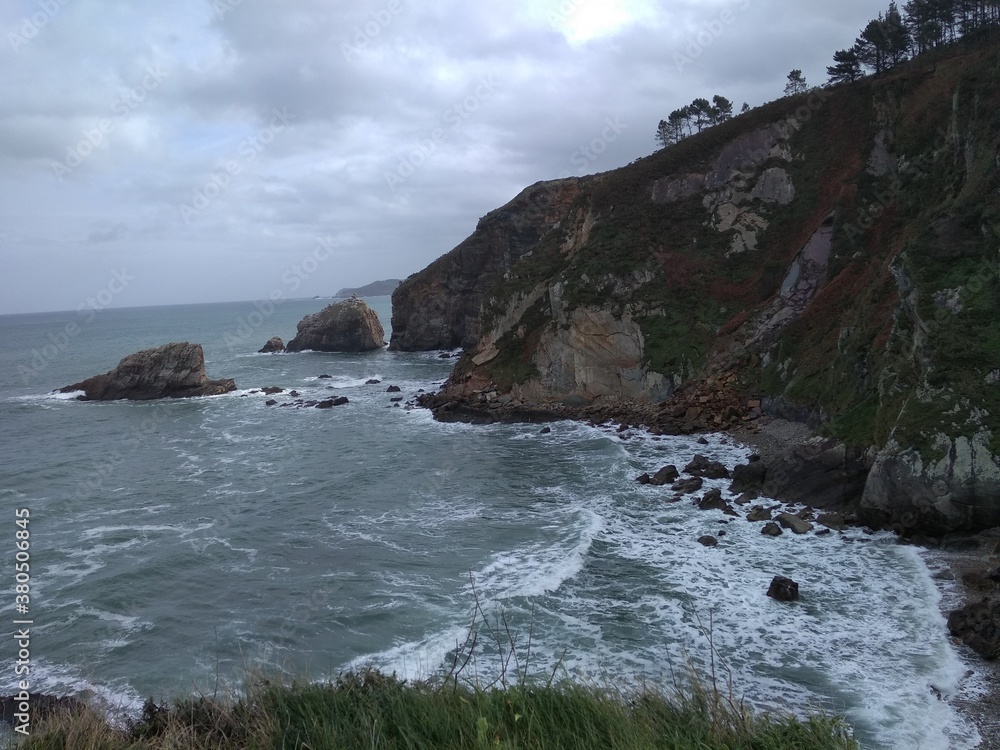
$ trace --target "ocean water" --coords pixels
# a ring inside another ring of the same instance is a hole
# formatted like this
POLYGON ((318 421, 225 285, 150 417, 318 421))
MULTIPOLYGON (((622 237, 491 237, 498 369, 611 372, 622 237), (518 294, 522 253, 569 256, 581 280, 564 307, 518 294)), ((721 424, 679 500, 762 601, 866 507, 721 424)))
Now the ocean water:
MULTIPOLYGON (((623 686, 650 684, 668 688, 691 668, 727 684, 753 705, 799 713, 823 711, 845 715, 865 748, 971 748, 977 732, 952 709, 948 698, 975 687, 950 642, 939 609, 940 595, 918 548, 896 544, 889 535, 762 536, 757 525, 666 499, 665 489, 636 484, 635 476, 672 462, 680 468, 698 452, 733 467, 749 452, 724 435, 709 436, 709 444, 560 421, 545 435, 537 425, 475 426, 437 423, 424 411, 389 401, 438 387, 453 363, 432 353, 258 355, 255 351, 273 334, 290 339, 300 318, 328 301, 295 299, 273 307, 236 303, 0 317, 0 503, 0 571, 8 597, 0 605, 2 619, 31 618, 31 690, 82 695, 117 710, 138 706, 149 694, 159 699, 240 683, 248 667, 319 680, 363 665, 421 678, 449 666, 478 609, 479 646, 464 675, 495 680, 510 638, 527 671, 623 686), (81 403, 52 390, 111 368, 127 353, 181 339, 204 344, 209 377, 234 377, 241 391, 219 397, 159 402, 81 403), (15 508, 30 509, 30 612, 20 616, 14 609, 15 508), (271 385, 297 389, 305 399, 345 394, 351 403, 328 410, 269 407, 252 389, 271 385), (783 605, 764 596, 776 573, 800 581, 801 601, 783 605), (705 548, 696 539, 707 532, 719 536, 719 547, 705 548), (483 621, 504 632, 492 639, 483 621)), ((15 647, 11 638, 0 650, 0 692, 15 692, 15 647)), ((369 299, 388 328, 389 298, 369 299)))

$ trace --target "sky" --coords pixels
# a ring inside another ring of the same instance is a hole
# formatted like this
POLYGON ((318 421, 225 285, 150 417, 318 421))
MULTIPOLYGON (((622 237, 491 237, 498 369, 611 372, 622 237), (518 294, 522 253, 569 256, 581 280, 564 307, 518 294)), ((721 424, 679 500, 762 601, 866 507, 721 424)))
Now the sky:
POLYGON ((143 3, 121 0, 3 0, 0 20, 0 314, 334 295, 339 288, 414 274, 472 233, 479 218, 539 180, 607 171, 654 152, 656 123, 694 98, 718 95, 753 106, 780 98, 790 69, 801 68, 809 85, 822 85, 834 51, 850 46, 865 23, 885 8, 872 0, 515 0, 487 3, 450 0, 195 0, 143 3))

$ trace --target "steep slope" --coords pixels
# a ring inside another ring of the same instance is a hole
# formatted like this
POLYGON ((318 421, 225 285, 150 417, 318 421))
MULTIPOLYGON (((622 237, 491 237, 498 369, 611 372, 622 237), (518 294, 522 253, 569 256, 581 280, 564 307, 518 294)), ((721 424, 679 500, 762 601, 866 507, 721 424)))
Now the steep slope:
POLYGON ((601 396, 625 396, 659 403, 689 385, 725 377, 743 396, 760 397, 770 412, 810 419, 826 434, 866 450, 872 469, 859 506, 870 521, 938 531, 1000 525, 1000 156, 1000 58, 996 44, 956 48, 930 66, 921 59, 893 70, 891 75, 772 103, 616 171, 568 182, 541 183, 484 219, 469 240, 403 284, 394 296, 394 322, 403 324, 398 348, 467 347, 445 391, 457 399, 492 387, 516 402, 585 402, 601 396), (531 194, 551 196, 543 217, 525 197, 531 194))

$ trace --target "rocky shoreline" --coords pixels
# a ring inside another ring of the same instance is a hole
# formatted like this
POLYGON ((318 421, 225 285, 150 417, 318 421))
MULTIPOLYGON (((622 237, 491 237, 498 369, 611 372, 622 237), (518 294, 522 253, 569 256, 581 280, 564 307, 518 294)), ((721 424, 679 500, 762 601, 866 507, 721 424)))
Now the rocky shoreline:
MULTIPOLYGON (((658 435, 722 432, 752 449, 760 466, 778 467, 787 484, 760 487, 761 494, 819 510, 842 512, 851 525, 887 528, 853 513, 848 494, 861 491, 858 482, 871 466, 864 455, 837 454, 828 441, 817 438, 811 425, 765 415, 758 400, 741 397, 729 382, 709 382, 679 393, 665 403, 652 403, 617 397, 601 397, 590 403, 556 402, 541 404, 521 401, 488 388, 458 392, 445 390, 417 396, 417 403, 433 412, 435 419, 480 424, 524 422, 539 423, 568 419, 606 426, 617 424, 617 431, 628 439, 634 427, 658 435), (817 490, 820 497, 778 496, 787 485, 804 481, 807 490, 817 490), (832 485, 848 484, 846 495, 841 487, 831 495, 829 482, 816 481, 816 474, 831 473, 832 485), (789 470, 800 472, 789 477, 789 470)), ((973 534, 946 534, 937 538, 890 526, 901 538, 920 546, 942 594, 941 610, 944 617, 985 598, 1000 599, 1000 528, 973 534)), ((984 658, 955 636, 950 636, 968 670, 965 678, 976 677, 977 689, 967 696, 952 699, 952 706, 977 727, 981 737, 980 750, 1000 750, 1000 660, 984 658)))

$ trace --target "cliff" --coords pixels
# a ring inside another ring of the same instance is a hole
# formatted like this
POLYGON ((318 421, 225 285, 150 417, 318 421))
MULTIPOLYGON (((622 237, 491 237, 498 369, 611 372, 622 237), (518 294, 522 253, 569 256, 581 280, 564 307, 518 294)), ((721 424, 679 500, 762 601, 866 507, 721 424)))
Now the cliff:
POLYGON ((444 392, 456 399, 494 390, 514 403, 586 403, 607 395, 660 403, 699 385, 724 379, 744 398, 762 401, 765 412, 809 421, 821 433, 863 452, 869 473, 856 505, 871 523, 935 533, 1000 525, 1000 86, 1000 59, 996 43, 955 47, 934 62, 917 59, 883 76, 770 103, 615 171, 584 178, 540 183, 482 219, 472 237, 403 284, 393 296, 394 349, 466 348, 444 392))

